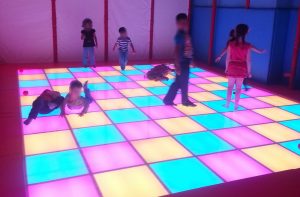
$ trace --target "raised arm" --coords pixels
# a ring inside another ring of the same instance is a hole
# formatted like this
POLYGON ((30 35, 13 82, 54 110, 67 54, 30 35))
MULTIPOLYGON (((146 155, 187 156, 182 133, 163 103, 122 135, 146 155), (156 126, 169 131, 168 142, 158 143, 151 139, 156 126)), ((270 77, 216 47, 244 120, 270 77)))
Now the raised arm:
POLYGON ((259 49, 254 46, 251 46, 251 50, 256 53, 261 54, 265 53, 267 51, 264 49, 259 49))

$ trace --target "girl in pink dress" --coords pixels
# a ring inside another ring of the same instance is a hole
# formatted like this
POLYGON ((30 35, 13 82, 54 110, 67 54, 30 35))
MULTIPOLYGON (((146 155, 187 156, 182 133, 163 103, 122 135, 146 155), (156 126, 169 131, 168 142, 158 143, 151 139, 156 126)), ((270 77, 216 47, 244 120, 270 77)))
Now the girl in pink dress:
POLYGON ((248 26, 245 24, 238 24, 235 30, 235 39, 229 42, 227 48, 226 68, 225 72, 228 78, 228 83, 227 98, 226 107, 229 107, 231 101, 232 93, 235 84, 236 88, 235 99, 235 104, 234 109, 237 110, 239 105, 240 96, 243 82, 245 78, 251 78, 251 61, 250 54, 251 50, 252 50, 258 53, 263 53, 265 50, 259 50, 254 47, 249 43, 244 40, 249 30, 248 26))

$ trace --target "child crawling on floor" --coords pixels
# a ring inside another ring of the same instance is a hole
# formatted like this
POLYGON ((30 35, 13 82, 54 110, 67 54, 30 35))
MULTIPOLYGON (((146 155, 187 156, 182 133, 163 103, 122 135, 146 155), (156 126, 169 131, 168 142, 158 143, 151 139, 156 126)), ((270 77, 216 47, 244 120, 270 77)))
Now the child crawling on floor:
POLYGON ((61 96, 59 92, 46 89, 47 90, 44 90, 42 94, 36 98, 32 105, 32 108, 27 119, 24 122, 25 125, 29 125, 32 121, 32 120, 37 118, 38 114, 47 114, 51 112, 60 107, 64 100, 64 97, 61 96))
POLYGON ((61 107, 61 116, 65 115, 65 112, 66 108, 70 109, 72 111, 78 110, 80 111, 79 116, 83 116, 86 112, 87 113, 90 103, 94 102, 93 101, 93 99, 91 96, 90 91, 87 86, 88 85, 88 81, 85 82, 83 86, 80 81, 76 80, 75 80, 70 83, 69 92, 66 96, 61 107), (84 90, 85 97, 82 96, 81 95, 82 87, 84 90))
POLYGON ((162 65, 158 65, 154 67, 150 70, 147 72, 145 76, 150 80, 157 81, 169 80, 168 76, 171 72, 175 72, 175 69, 172 69, 168 66, 164 64, 160 64, 162 65))

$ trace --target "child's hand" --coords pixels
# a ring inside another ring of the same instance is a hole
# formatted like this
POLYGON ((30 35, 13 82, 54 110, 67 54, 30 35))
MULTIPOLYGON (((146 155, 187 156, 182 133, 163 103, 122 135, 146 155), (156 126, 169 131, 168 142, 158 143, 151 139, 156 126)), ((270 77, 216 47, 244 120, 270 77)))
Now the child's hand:
POLYGON ((78 115, 81 117, 83 117, 85 113, 83 112, 82 112, 78 115))
POLYGON ((221 57, 218 57, 215 59, 215 63, 219 63, 221 61, 221 57))
POLYGON ((177 68, 176 70, 175 68, 175 71, 177 75, 181 75, 181 69, 177 68))
POLYGON ((136 54, 136 51, 134 50, 131 52, 134 54, 136 54))

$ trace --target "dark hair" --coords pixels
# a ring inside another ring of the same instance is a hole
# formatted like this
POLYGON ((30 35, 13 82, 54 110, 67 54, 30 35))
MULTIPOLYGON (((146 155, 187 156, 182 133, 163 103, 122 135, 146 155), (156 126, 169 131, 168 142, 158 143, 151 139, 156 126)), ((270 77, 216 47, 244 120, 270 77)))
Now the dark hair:
POLYGON ((119 29, 119 33, 125 33, 127 31, 125 27, 120 27, 119 29))
POLYGON ((81 82, 77 80, 73 80, 70 84, 70 89, 77 88, 82 88, 83 86, 81 82))
POLYGON ((236 33, 235 38, 236 43, 238 43, 238 42, 241 37, 242 41, 243 45, 245 42, 245 37, 248 32, 249 28, 248 25, 244 24, 239 24, 236 26, 235 33, 236 33))
POLYGON ((229 38, 226 45, 228 46, 230 42, 235 41, 236 37, 235 35, 235 31, 236 30, 232 29, 229 34, 229 38))
POLYGON ((92 24, 93 23, 91 19, 89 18, 85 18, 82 23, 82 27, 86 27, 84 26, 89 23, 92 24))
POLYGON ((187 20, 188 18, 187 14, 183 13, 178 13, 180 14, 177 14, 176 18, 176 22, 180 21, 181 20, 187 20))

